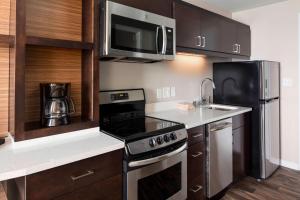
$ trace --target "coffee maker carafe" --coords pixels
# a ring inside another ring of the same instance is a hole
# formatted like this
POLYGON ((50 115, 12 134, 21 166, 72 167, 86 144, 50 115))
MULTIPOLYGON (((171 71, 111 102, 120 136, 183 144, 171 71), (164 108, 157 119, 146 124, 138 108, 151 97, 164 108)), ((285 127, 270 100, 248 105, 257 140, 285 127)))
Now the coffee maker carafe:
POLYGON ((41 93, 41 122, 43 126, 50 127, 69 124, 70 122, 70 115, 75 112, 75 107, 73 102, 70 96, 70 92, 71 84, 69 83, 45 83, 47 84, 42 84, 40 85, 41 93))

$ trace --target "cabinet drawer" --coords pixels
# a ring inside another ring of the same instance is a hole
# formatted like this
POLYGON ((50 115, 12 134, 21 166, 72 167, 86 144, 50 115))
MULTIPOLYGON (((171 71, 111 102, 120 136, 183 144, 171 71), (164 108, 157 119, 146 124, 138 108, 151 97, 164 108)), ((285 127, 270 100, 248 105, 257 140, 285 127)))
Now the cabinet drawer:
POLYGON ((52 200, 97 200, 101 199, 110 200, 122 200, 122 175, 118 175, 110 178, 104 181, 97 182, 91 185, 89 185, 80 189, 76 191, 59 197, 52 200))
POLYGON ((198 143, 188 148, 188 161, 187 165, 188 169, 188 178, 190 181, 193 177, 198 176, 203 176, 204 172, 204 164, 205 159, 204 144, 202 143, 198 143))
POLYGON ((52 199, 66 193, 74 192, 73 191, 96 182, 102 181, 117 175, 122 174, 122 150, 118 150, 113 152, 112 152, 80 161, 70 164, 55 168, 31 175, 26 177, 27 193, 27 200, 35 200, 44 199, 42 200, 52 199))
POLYGON ((190 146, 197 143, 204 141, 205 134, 205 130, 204 126, 198 126, 200 127, 193 128, 188 130, 188 140, 189 146, 190 146))
POLYGON ((205 199, 204 184, 203 178, 204 177, 200 176, 195 178, 188 184, 188 200, 203 200, 205 199))

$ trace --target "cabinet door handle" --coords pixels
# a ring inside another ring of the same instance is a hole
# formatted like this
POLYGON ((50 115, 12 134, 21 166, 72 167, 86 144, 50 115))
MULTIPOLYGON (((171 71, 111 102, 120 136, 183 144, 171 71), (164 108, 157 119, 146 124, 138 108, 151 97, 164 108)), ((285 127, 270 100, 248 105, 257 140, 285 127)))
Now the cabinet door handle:
POLYGON ((192 154, 192 157, 195 158, 200 156, 204 153, 200 152, 195 153, 197 154, 192 154))
POLYGON ((203 42, 202 45, 203 48, 206 47, 206 37, 202 37, 203 42))
POLYGON ((202 44, 201 37, 202 36, 197 36, 195 37, 196 39, 196 46, 201 47, 202 46, 201 42, 202 44))
POLYGON ((93 175, 95 173, 94 170, 88 170, 87 172, 81 175, 77 176, 71 176, 72 181, 76 181, 85 177, 93 175))
POLYGON ((191 136, 194 138, 203 137, 203 134, 197 134, 195 135, 191 136))
POLYGON ((233 47, 233 53, 238 53, 238 44, 234 44, 233 47))
POLYGON ((203 187, 201 185, 197 185, 194 187, 190 188, 190 192, 191 191, 195 193, 196 193, 202 189, 203 187))

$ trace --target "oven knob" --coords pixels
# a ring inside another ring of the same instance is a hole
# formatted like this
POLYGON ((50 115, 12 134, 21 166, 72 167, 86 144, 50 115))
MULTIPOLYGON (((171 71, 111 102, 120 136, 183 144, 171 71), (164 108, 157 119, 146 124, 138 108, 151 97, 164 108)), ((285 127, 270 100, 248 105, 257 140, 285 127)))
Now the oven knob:
POLYGON ((177 138, 177 137, 175 133, 171 133, 170 136, 171 140, 176 140, 177 138))
POLYGON ((163 137, 161 136, 159 136, 159 138, 158 136, 156 140, 157 144, 159 144, 160 145, 164 143, 163 137))
POLYGON ((157 144, 155 139, 153 138, 151 138, 149 142, 149 144, 151 147, 155 147, 156 145, 157 144))
POLYGON ((166 143, 170 141, 170 139, 169 135, 164 135, 164 140, 166 143))

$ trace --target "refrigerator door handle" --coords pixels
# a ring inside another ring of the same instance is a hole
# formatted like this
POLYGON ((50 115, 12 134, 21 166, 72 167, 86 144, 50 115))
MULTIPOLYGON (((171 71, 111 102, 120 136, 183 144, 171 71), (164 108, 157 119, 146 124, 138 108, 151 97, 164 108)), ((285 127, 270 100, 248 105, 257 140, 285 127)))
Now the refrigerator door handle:
POLYGON ((266 172, 265 159, 266 161, 265 154, 265 122, 266 108, 265 104, 262 104, 261 107, 261 112, 260 127, 261 131, 260 135, 261 143, 261 164, 260 166, 261 178, 265 178, 266 176, 266 172))

